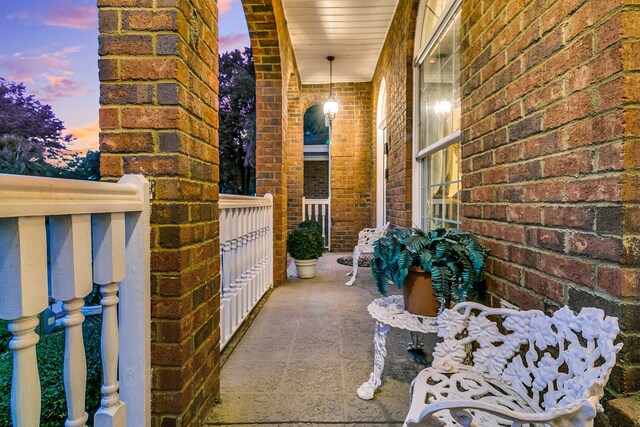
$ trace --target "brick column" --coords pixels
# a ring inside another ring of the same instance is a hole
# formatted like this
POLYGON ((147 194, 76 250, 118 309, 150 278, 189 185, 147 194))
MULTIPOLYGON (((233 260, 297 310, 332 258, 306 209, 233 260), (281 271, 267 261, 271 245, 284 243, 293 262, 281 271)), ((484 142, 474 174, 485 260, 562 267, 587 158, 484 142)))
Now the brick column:
POLYGON ((98 0, 100 29, 99 60, 101 88, 100 128, 101 170, 104 179, 115 179, 125 173, 142 173, 151 181, 152 195, 152 406, 154 426, 198 426, 219 392, 219 308, 220 304, 218 218, 217 63, 217 1, 182 0, 98 0))
POLYGON ((619 318, 624 346, 608 385, 611 397, 625 395, 640 390, 640 348, 637 337, 640 330, 640 237, 640 177, 638 91, 640 8, 621 1, 515 1, 495 2, 468 0, 463 2, 461 76, 462 89, 463 175, 464 226, 484 237, 483 242, 492 249, 488 265, 488 286, 494 305, 504 298, 524 308, 536 308, 551 311, 566 303, 574 310, 584 306, 598 307, 619 318))
POLYGON ((302 198, 304 197, 304 158, 303 117, 304 113, 301 108, 300 93, 300 86, 296 75, 291 75, 289 82, 287 92, 288 115, 287 128, 288 147, 287 196, 288 196, 287 205, 288 231, 292 231, 302 220, 303 214, 302 198))
POLYGON ((272 193, 274 197, 274 285, 281 285, 286 278, 287 198, 288 159, 287 152, 288 140, 287 125, 289 116, 288 107, 287 89, 292 78, 297 78, 297 69, 282 6, 280 0, 242 0, 251 40, 256 76, 256 190, 258 194, 272 193))

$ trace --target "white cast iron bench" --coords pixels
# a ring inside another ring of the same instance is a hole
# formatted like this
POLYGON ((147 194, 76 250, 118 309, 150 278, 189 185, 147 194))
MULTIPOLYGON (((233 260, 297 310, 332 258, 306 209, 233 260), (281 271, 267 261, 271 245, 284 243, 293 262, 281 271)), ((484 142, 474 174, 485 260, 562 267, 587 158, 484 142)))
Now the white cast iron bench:
POLYGON ((613 345, 619 330, 617 318, 604 316, 602 309, 583 308, 577 316, 566 306, 549 317, 539 310, 521 311, 506 309, 492 309, 476 303, 466 302, 444 311, 437 321, 438 336, 444 339, 434 349, 432 367, 422 370, 411 384, 411 405, 404 426, 515 426, 592 427, 595 414, 603 409, 599 402, 622 344, 613 345))
POLYGON ((358 270, 358 261, 361 255, 366 254, 373 254, 374 252, 373 243, 380 238, 383 237, 389 228, 390 222, 388 222, 382 226, 375 228, 365 228, 359 232, 358 243, 354 248, 353 255, 353 266, 351 271, 346 275, 353 277, 344 285, 351 286, 355 282, 358 270))

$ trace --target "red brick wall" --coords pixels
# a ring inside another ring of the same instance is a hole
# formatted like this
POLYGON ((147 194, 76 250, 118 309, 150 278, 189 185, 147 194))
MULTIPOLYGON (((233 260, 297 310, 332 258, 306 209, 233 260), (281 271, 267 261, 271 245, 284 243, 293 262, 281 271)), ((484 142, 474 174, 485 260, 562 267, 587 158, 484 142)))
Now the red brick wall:
POLYGON ((98 0, 100 28, 99 61, 101 88, 100 128, 101 170, 104 179, 116 179, 125 173, 142 173, 151 181, 152 195, 151 275, 152 283, 152 406, 154 426, 198 426, 219 392, 219 309, 220 303, 218 219, 217 214, 218 186, 217 93, 217 10, 215 1, 185 0, 98 0))
MULTIPOLYGON (((333 124, 330 152, 331 158, 331 214, 332 218, 331 251, 351 251, 357 242, 358 232, 364 228, 370 226, 372 165, 371 150, 371 83, 339 83, 333 85, 333 92, 340 106, 340 110, 333 124)), ((303 85, 301 98, 304 111, 312 105, 321 105, 325 102, 329 92, 329 84, 323 85, 303 85)), ((336 58, 337 64, 340 58, 336 58)))
POLYGON ((329 189, 329 178, 328 161, 306 161, 304 164, 304 197, 308 199, 325 199, 329 197, 328 191, 329 189))
POLYGON ((619 318, 625 345, 609 384, 614 393, 628 393, 640 390, 640 354, 637 337, 640 326, 639 218, 639 148, 640 123, 638 86, 640 18, 639 6, 623 1, 570 0, 504 1, 467 0, 463 2, 461 78, 462 83, 463 181, 463 227, 481 235, 492 251, 488 266, 487 282, 493 304, 504 298, 524 308, 552 310, 565 303, 571 307, 596 306, 619 318))
POLYGON ((387 183, 386 202, 387 220, 396 225, 411 226, 412 206, 412 163, 413 89, 413 74, 412 61, 416 18, 419 0, 400 0, 376 67, 372 82, 372 132, 373 136, 371 149, 372 155, 372 201, 371 224, 375 224, 376 214, 376 161, 377 104, 381 81, 385 79, 386 89, 387 132, 391 141, 391 148, 387 160, 389 178, 387 183))

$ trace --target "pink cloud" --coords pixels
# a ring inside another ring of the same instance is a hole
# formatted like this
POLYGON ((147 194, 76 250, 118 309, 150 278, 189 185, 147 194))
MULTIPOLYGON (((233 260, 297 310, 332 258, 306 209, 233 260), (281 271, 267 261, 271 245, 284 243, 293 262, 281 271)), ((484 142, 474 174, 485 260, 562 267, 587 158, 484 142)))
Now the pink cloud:
POLYGON ((89 150, 97 150, 99 147, 99 128, 98 119, 96 121, 81 127, 73 128, 68 130, 68 134, 71 134, 75 138, 69 147, 70 150, 83 152, 89 150))
POLYGON ((58 4, 48 8, 46 16, 42 19, 42 23, 50 26, 71 28, 83 30, 97 30, 97 7, 93 6, 81 7, 73 7, 67 2, 58 2, 58 4))
POLYGON ((246 46, 250 46, 250 42, 248 34, 231 34, 227 36, 220 37, 219 42, 219 51, 222 52, 231 51, 237 49, 242 50, 246 46))
POLYGON ((237 0, 218 0, 218 8, 219 14, 223 14, 227 12, 231 9, 231 5, 237 0))
POLYGON ((57 51, 35 54, 27 52, 16 52, 9 58, 0 59, 0 75, 4 75, 10 80, 26 82, 34 82, 37 76, 44 72, 54 72, 58 74, 72 75, 74 73, 64 69, 71 66, 69 55, 79 52, 82 46, 72 46, 57 51))
POLYGON ((98 26, 98 12, 97 7, 93 6, 75 7, 73 3, 69 1, 58 1, 55 5, 51 6, 43 13, 22 10, 5 16, 8 19, 12 19, 31 22, 38 22, 49 26, 70 28, 84 30, 97 30, 98 26))
POLYGON ((83 88, 83 84, 79 82, 63 77, 48 75, 44 75, 48 83, 42 88, 38 90, 42 102, 49 103, 58 99, 68 97, 89 95, 91 92, 83 88))

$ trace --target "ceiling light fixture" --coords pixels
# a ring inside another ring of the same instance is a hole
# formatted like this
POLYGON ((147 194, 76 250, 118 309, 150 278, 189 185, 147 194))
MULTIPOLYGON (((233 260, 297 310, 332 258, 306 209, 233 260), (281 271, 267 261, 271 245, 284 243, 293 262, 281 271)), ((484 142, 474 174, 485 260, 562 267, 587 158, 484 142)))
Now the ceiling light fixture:
POLYGON ((332 63, 335 59, 335 56, 329 56, 326 58, 330 64, 330 89, 329 96, 327 100, 324 105, 324 113, 329 122, 329 126, 331 127, 333 119, 334 119, 338 111, 338 104, 337 100, 333 97, 332 88, 332 63))

